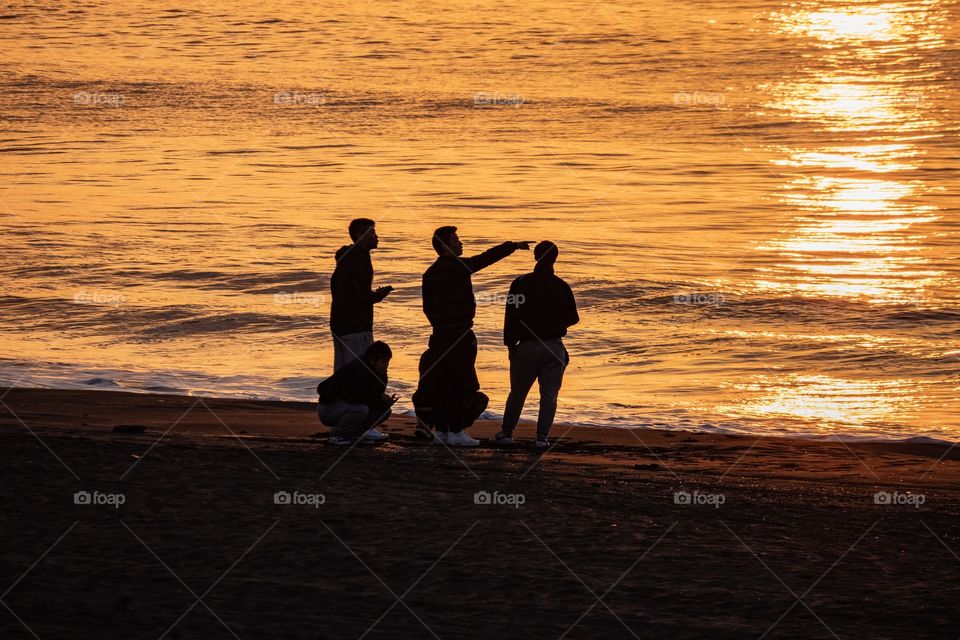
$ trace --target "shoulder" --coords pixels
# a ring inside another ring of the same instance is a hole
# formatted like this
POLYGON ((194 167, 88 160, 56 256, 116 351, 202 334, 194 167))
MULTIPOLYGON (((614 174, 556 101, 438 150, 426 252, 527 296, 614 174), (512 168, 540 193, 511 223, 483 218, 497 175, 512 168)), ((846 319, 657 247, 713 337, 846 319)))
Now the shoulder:
POLYGON ((571 289, 569 285, 564 279, 560 277, 555 274, 551 274, 551 281, 567 289, 571 289))
POLYGON ((361 357, 355 358, 348 363, 341 369, 344 378, 354 380, 358 377, 361 377, 367 374, 369 368, 363 360, 363 354, 359 354, 361 357))
POLYGON ((423 275, 424 279, 436 273, 441 267, 439 258, 431 264, 425 271, 423 275))

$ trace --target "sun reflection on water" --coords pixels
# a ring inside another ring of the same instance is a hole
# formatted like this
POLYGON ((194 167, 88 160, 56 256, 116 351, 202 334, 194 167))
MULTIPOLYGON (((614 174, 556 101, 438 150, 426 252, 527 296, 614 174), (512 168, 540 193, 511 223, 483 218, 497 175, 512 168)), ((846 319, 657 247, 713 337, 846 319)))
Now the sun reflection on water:
MULTIPOLYGON (((821 8, 811 10, 789 11, 780 13, 775 16, 786 32, 819 40, 826 46, 835 46, 839 44, 854 44, 865 45, 904 40, 916 37, 926 22, 927 10, 934 8, 939 4, 938 0, 922 0, 918 2, 894 2, 875 5, 863 3, 847 3, 834 7, 827 3, 821 8)), ((924 35, 931 36, 923 29, 924 35)), ((863 53, 870 53, 869 48, 863 53)))
MULTIPOLYGON (((801 69, 796 81, 768 87, 771 97, 764 107, 785 114, 823 143, 780 147, 773 164, 784 172, 782 189, 776 197, 784 207, 788 221, 780 237, 755 247, 769 259, 752 283, 757 290, 784 296, 825 298, 878 305, 919 305, 944 275, 931 261, 925 226, 940 219, 940 211, 922 202, 931 187, 916 176, 923 163, 916 141, 921 132, 937 130, 937 123, 925 105, 927 98, 920 78, 937 71, 931 66, 903 62, 916 59, 922 50, 942 43, 937 1, 874 4, 811 2, 773 14, 782 32, 798 39, 798 47, 811 47, 809 71, 801 69)), ((826 368, 820 372, 775 370, 737 386, 744 398, 727 412, 764 419, 799 419, 815 430, 830 433, 832 425, 858 426, 876 422, 894 422, 916 410, 924 396, 919 382, 898 376, 876 380, 849 379, 826 368)), ((860 347, 877 354, 885 347, 867 342, 860 347)))
POLYGON ((912 158, 918 153, 913 146, 905 144, 888 144, 884 145, 864 145, 827 148, 809 151, 782 149, 790 157, 774 159, 774 165, 797 167, 823 167, 829 169, 846 169, 876 173, 884 173, 914 169, 918 166, 912 158))
POLYGON ((933 208, 909 204, 908 199, 919 187, 911 182, 867 178, 813 177, 799 176, 790 181, 782 201, 801 212, 794 219, 794 224, 783 238, 758 248, 779 254, 781 260, 766 270, 756 284, 760 289, 858 299, 873 303, 896 303, 922 298, 924 289, 943 272, 931 267, 922 252, 924 235, 916 226, 939 219, 933 208))
POLYGON ((720 407, 721 412, 739 413, 745 410, 751 415, 768 418, 789 418, 805 420, 817 425, 818 430, 828 433, 833 425, 855 426, 884 421, 895 421, 897 415, 909 412, 915 402, 913 398, 916 385, 906 380, 872 381, 849 380, 825 375, 798 375, 779 378, 767 376, 738 387, 747 392, 762 392, 753 399, 736 407, 720 407))

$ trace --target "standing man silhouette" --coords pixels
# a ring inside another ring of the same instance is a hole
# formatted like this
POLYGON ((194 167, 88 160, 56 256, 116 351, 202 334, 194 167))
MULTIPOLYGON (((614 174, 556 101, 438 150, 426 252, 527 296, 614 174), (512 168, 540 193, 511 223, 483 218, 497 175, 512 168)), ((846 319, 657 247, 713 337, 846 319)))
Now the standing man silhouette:
MULTIPOLYGON (((452 446, 476 446, 480 442, 464 432, 487 407, 488 397, 479 391, 480 387, 476 372, 477 340, 472 330, 476 309, 472 280, 473 274, 505 258, 518 249, 529 250, 531 242, 505 242, 473 257, 462 257, 463 245, 454 226, 443 226, 434 231, 432 243, 438 257, 423 275, 422 284, 423 309, 433 329, 427 351, 420 357, 420 385, 412 398, 420 423, 436 427, 435 441, 452 446)), ((425 429, 421 426, 418 430, 422 436, 425 429)))
POLYGON ((353 244, 342 246, 336 253, 336 266, 330 280, 331 296, 330 326, 334 342, 334 371, 338 370, 351 361, 362 356, 373 343, 373 305, 382 301, 394 288, 390 286, 384 286, 372 291, 373 273, 370 251, 378 247, 379 240, 373 219, 357 218, 350 223, 348 231, 353 244))
POLYGON ((507 401, 501 430, 493 439, 492 444, 513 444, 512 433, 517 424, 527 395, 534 381, 539 380, 540 402, 535 447, 549 447, 548 437, 556 413, 558 396, 569 357, 562 339, 567 333, 567 328, 580 322, 575 299, 569 284, 554 274, 554 265, 559 254, 558 248, 553 242, 543 241, 536 246, 534 252, 536 263, 533 272, 519 277, 511 284, 505 310, 503 338, 510 355, 510 378, 511 388, 507 401))

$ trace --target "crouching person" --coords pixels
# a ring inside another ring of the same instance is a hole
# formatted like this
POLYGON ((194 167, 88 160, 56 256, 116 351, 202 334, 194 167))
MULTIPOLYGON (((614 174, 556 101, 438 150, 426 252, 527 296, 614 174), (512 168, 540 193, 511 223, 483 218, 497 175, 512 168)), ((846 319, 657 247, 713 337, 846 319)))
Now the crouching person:
POLYGON ((359 439, 376 442, 388 439, 388 434, 383 433, 376 427, 390 418, 392 405, 398 400, 396 395, 386 395, 387 373, 392 352, 388 345, 381 341, 375 341, 366 351, 361 358, 351 361, 317 386, 319 398, 318 414, 321 422, 332 430, 328 443, 336 445, 348 445, 359 439))

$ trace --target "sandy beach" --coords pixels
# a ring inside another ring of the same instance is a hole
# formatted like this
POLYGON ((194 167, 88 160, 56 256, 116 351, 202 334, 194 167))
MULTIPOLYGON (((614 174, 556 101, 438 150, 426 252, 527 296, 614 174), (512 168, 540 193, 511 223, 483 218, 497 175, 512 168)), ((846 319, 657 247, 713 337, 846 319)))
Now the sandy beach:
MULTIPOLYGON (((556 427, 557 445, 543 454, 531 448, 532 426, 521 426, 521 442, 512 449, 450 450, 412 440, 410 418, 391 418, 388 444, 332 448, 310 404, 207 399, 177 396, 14 388, 0 392, 4 466, 2 634, 4 638, 489 638, 634 638, 956 638, 960 451, 944 444, 827 442, 668 431, 556 427)), ((482 439, 494 433, 496 424, 478 423, 471 431, 482 439)))

